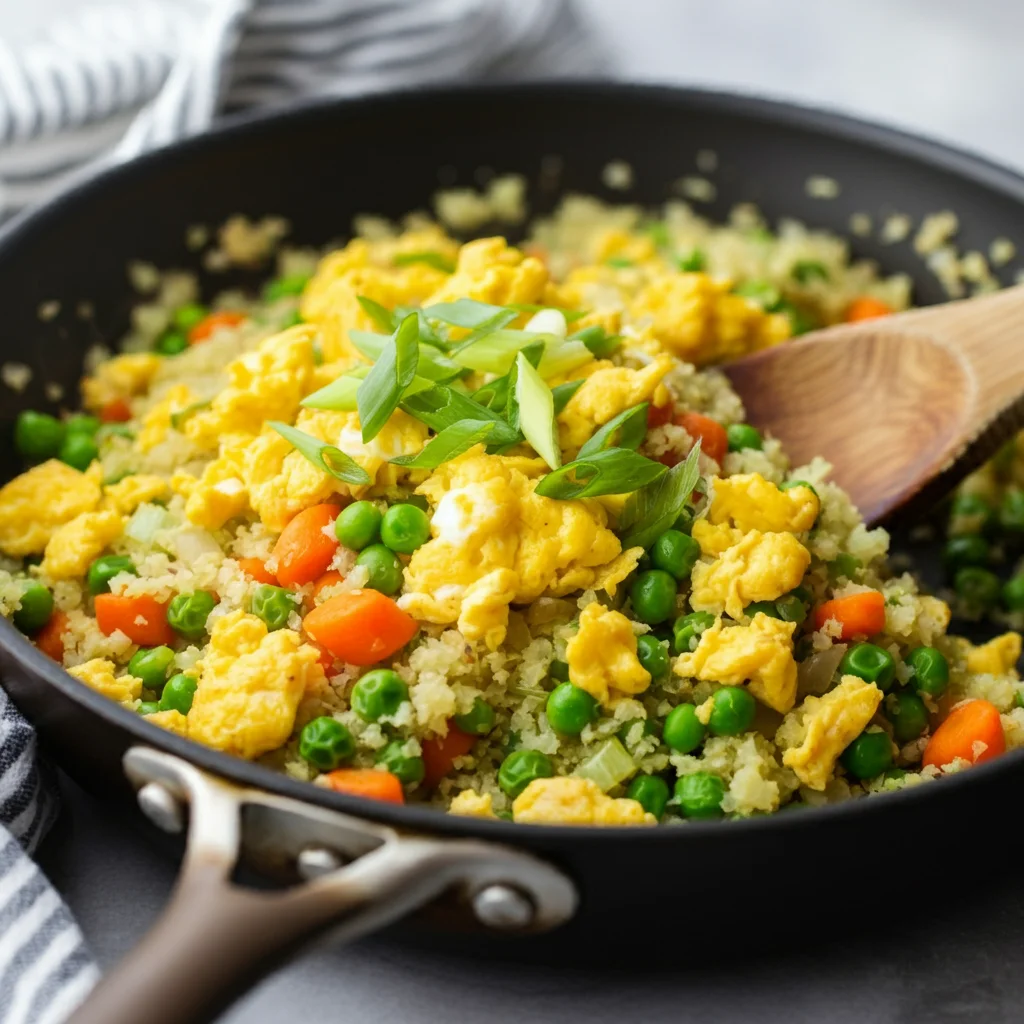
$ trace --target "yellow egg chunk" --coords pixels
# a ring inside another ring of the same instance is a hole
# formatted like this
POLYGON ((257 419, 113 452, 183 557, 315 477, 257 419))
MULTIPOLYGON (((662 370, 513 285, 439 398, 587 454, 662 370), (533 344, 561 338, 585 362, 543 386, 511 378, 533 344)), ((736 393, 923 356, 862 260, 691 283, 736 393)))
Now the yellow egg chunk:
POLYGON ((536 475, 544 471, 540 460, 480 454, 479 446, 440 467, 417 489, 436 507, 431 522, 432 539, 414 552, 405 573, 405 592, 399 600, 400 606, 419 620, 441 624, 457 623, 466 638, 493 647, 504 641, 510 603, 529 603, 544 594, 558 596, 598 584, 611 593, 631 570, 635 557, 620 558, 621 544, 607 527, 607 511, 596 501, 561 501, 535 495, 536 475))
POLYGON ((153 713, 144 717, 146 721, 183 737, 188 738, 188 718, 175 710, 167 710, 153 713))
POLYGON ((481 794, 472 789, 462 791, 455 796, 449 807, 449 813, 454 815, 492 819, 497 818, 493 811, 491 794, 481 794))
POLYGON ((13 557, 41 554, 57 529, 83 513, 95 509, 101 498, 101 486, 93 476, 81 472, 57 460, 49 460, 16 477, 0 489, 0 551, 13 557))
POLYGON ((726 611, 733 619, 741 619, 746 606, 753 602, 776 599, 799 585, 810 563, 810 552, 790 533, 764 533, 753 529, 710 564, 698 563, 693 569, 690 603, 693 609, 719 615, 726 611))
POLYGON ((171 479, 174 491, 186 497, 185 513, 190 522, 205 529, 219 529, 229 520, 240 515, 248 506, 249 497, 243 478, 243 462, 246 450, 244 446, 225 447, 218 458, 207 464, 198 480, 185 474, 177 474, 171 479))
POLYGON ((630 620, 619 612, 605 608, 597 602, 592 602, 580 614, 578 631, 565 647, 570 681, 605 705, 623 694, 635 694, 643 692, 650 686, 651 676, 637 658, 637 641, 630 620))
POLYGON ((188 719, 188 737, 215 749, 251 759, 281 746, 292 732, 299 702, 305 692, 324 682, 323 670, 318 662, 319 652, 292 630, 283 628, 269 633, 264 621, 240 610, 220 618, 213 627, 207 652, 197 664, 198 685, 188 719))
POLYGON ((765 532, 802 532, 810 529, 817 518, 820 508, 819 499, 809 487, 803 486, 782 490, 758 473, 751 473, 718 478, 713 482, 713 495, 707 518, 714 525, 730 523, 743 532, 758 530, 765 532))
POLYGON ((707 519, 698 519, 693 524, 691 532, 693 539, 697 541, 704 556, 717 557, 738 543, 744 537, 744 531, 724 523, 714 525, 707 519))
POLYGON ((68 669, 71 675, 102 695, 125 706, 130 706, 141 697, 142 681, 130 675, 115 677, 116 665, 107 659, 96 658, 68 669))
POLYGON ((455 272, 429 297, 427 305, 467 298, 495 305, 536 304, 541 300, 548 280, 547 270, 542 262, 508 245, 504 238, 492 237, 469 242, 460 249, 455 272))
POLYGON ((642 369, 638 370, 599 363, 571 398, 558 417, 560 446, 566 450, 576 450, 591 436, 596 429, 627 409, 652 398, 661 382, 673 365, 669 357, 661 357, 642 369))
POLYGON ((124 520, 120 513, 112 510, 83 513, 55 530, 46 547, 41 571, 52 580, 69 579, 86 574, 92 562, 123 532, 124 520))
POLYGON ((81 386, 83 403, 90 411, 98 411, 110 402, 119 399, 128 399, 142 393, 147 389, 163 362, 162 356, 151 353, 132 353, 118 356, 100 363, 93 375, 83 378, 81 386))
POLYGON ((791 709, 796 698, 797 669, 792 650, 792 638, 797 624, 772 618, 760 612, 755 614, 750 625, 723 626, 720 619, 701 634, 697 649, 679 656, 675 663, 676 675, 732 686, 747 684, 751 693, 764 704, 783 714, 791 709))
POLYGON ((1009 632, 996 637, 981 646, 969 648, 966 657, 967 670, 972 673, 986 673, 995 675, 1016 674, 1016 666, 1021 654, 1022 644, 1021 634, 1015 632, 1009 632))
POLYGON ((835 764, 842 752, 867 726, 881 702, 883 695, 877 685, 846 674, 838 686, 821 697, 807 696, 800 705, 787 715, 776 734, 776 742, 783 751, 783 764, 792 769, 803 784, 815 790, 824 790, 833 773, 835 764))
POLYGON ((125 515, 129 515, 142 503, 167 500, 172 493, 170 484, 163 477, 145 474, 132 474, 115 483, 103 487, 103 506, 125 515))
POLYGON ((195 402, 195 395, 185 384, 178 384, 170 387, 159 401, 155 402, 143 415, 141 425, 134 442, 134 448, 141 453, 147 453, 165 440, 171 429, 172 415, 183 411, 195 402))
POLYGON ((789 318, 779 314, 767 314, 751 301, 730 293, 730 282, 714 279, 703 273, 669 273, 653 281, 640 291, 630 305, 630 313, 635 321, 650 323, 656 336, 666 349, 683 359, 698 365, 720 362, 780 343, 790 336, 789 318))
POLYGON ((607 826, 626 826, 653 825, 657 823, 653 815, 646 812, 641 804, 633 799, 607 797, 593 780, 569 776, 534 779, 513 802, 513 819, 520 823, 607 826))

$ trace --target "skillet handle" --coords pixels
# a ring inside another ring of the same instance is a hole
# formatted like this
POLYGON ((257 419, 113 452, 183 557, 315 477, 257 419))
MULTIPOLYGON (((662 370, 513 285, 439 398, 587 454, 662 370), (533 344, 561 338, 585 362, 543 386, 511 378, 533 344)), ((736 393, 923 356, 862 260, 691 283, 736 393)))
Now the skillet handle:
POLYGON ((96 988, 70 1019, 70 1024, 192 1024, 212 1021, 236 998, 310 938, 329 930, 345 941, 381 927, 451 889, 465 901, 479 925, 503 931, 535 932, 553 928, 571 918, 576 906, 576 890, 563 874, 545 862, 505 846, 479 841, 400 837, 391 829, 292 800, 231 785, 176 758, 145 748, 132 748, 125 757, 126 770, 139 789, 139 802, 150 818, 168 831, 181 830, 188 806, 188 839, 181 874, 168 906, 146 937, 96 988), (283 889, 253 889, 231 882, 241 853, 256 870, 288 871, 307 880, 283 889))

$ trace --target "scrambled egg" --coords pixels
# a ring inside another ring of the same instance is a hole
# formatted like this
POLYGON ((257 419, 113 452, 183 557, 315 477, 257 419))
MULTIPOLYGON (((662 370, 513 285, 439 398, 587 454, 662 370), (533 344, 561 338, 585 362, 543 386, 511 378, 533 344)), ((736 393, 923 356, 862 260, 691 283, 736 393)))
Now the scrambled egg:
POLYGON ((1021 634, 1014 632, 1008 632, 992 639, 984 645, 969 648, 966 658, 968 673, 986 673, 995 675, 1016 674, 1016 666, 1021 654, 1022 644, 1021 634))
POLYGON ((46 546, 41 569, 44 574, 55 580, 85 576, 92 563, 123 530, 124 519, 118 512, 110 510, 83 513, 55 530, 46 546))
POLYGON ((816 520, 820 509, 819 499, 809 487, 803 486, 782 490, 759 474, 749 473, 714 479, 712 487, 712 499, 708 512, 708 521, 715 525, 730 523, 744 533, 750 531, 799 533, 810 529, 816 520))
POLYGON ((199 682, 188 718, 188 738, 249 760, 283 745, 292 732, 299 702, 305 693, 325 681, 317 649, 303 642, 299 634, 287 628, 269 632, 264 622, 256 616, 239 610, 220 618, 213 627, 208 650, 196 666, 199 682))
POLYGON ((535 476, 544 470, 538 459, 481 455, 479 447, 440 467, 417 489, 436 507, 431 522, 432 539, 415 551, 406 570, 405 591, 398 604, 419 620, 442 624, 456 623, 467 640, 483 640, 492 650, 503 642, 507 628, 509 603, 529 603, 544 594, 560 596, 582 588, 604 589, 610 593, 636 567, 641 549, 622 552, 619 540, 607 527, 607 511, 596 501, 559 501, 534 494, 535 476))
POLYGON ((449 813, 456 815, 483 818, 497 818, 493 811, 491 794, 480 794, 471 788, 456 794, 449 807, 449 813))
POLYGON ((588 779, 569 776, 534 779, 513 803, 513 817, 516 822, 535 824, 590 825, 603 826, 630 825, 652 825, 657 823, 653 815, 647 813, 638 801, 627 798, 611 798, 604 794, 596 783, 588 779))
POLYGON ((79 665, 69 668, 68 672, 95 691, 112 700, 130 707, 141 697, 142 681, 130 675, 115 677, 116 666, 113 662, 100 658, 96 658, 79 665))
POLYGON ((535 304, 540 302, 548 281, 547 269, 541 261, 507 245, 505 238, 493 237, 471 241, 461 247, 455 271, 430 298, 428 304, 452 301, 459 298, 467 298, 496 305, 535 304))
POLYGON ((162 357, 153 353, 133 353, 118 356, 101 363, 93 375, 83 379, 81 387, 85 408, 97 412, 110 402, 119 399, 128 399, 146 391, 163 362, 162 357))
POLYGON ((187 738, 188 734, 188 720, 186 716, 175 710, 154 712, 146 717, 146 721, 161 727, 180 736, 187 738))
POLYGON ((637 658, 637 641, 630 620, 619 612, 606 609, 596 601, 586 607, 580 615, 578 633, 567 643, 566 654, 570 679, 574 685, 586 691, 606 706, 616 695, 642 693, 650 686, 651 676, 637 658))
MULTIPOLYGON (((791 533, 765 533, 752 529, 723 552, 713 563, 697 563, 692 572, 692 587, 690 603, 695 610, 712 612, 717 615, 727 612, 734 619, 742 618, 745 607, 752 602, 776 599, 799 585, 810 563, 810 553, 791 533)), ((702 535, 696 530, 698 542, 702 535)))
POLYGON ((42 553, 56 530, 81 514, 92 510, 100 503, 101 487, 93 475, 82 473, 58 460, 49 460, 16 477, 0 489, 0 550, 11 557, 22 557, 42 553))
POLYGON ((162 398, 150 406, 142 416, 141 427, 135 439, 134 446, 137 451, 144 454, 150 451, 165 440, 171 428, 172 416, 183 411, 195 402, 195 395, 185 384, 176 384, 167 389, 162 398))
POLYGON ((564 450, 577 450, 593 434, 594 430, 628 409, 644 401, 653 400, 659 405, 665 404, 666 394, 656 394, 663 379, 673 365, 671 358, 661 357, 642 369, 638 370, 616 366, 606 361, 594 362, 594 367, 558 417, 560 445, 564 450))
POLYGON ((171 496, 171 487, 163 477, 143 474, 133 474, 103 488, 103 507, 111 509, 123 515, 129 515, 141 504, 149 502, 164 501, 171 496))
POLYGON ((721 619, 702 633, 696 650, 680 655, 675 664, 675 674, 737 687, 747 681, 750 692, 767 706, 784 713, 791 709, 796 698, 797 670, 792 651, 792 637, 797 623, 778 620, 757 612, 750 625, 723 626, 721 619))
POLYGON ((877 686, 846 674, 838 686, 821 697, 807 696, 801 704, 787 715, 776 734, 776 742, 783 751, 783 764, 792 769, 803 784, 818 791, 824 790, 833 772, 836 761, 845 749, 868 725, 882 700, 883 694, 877 686))

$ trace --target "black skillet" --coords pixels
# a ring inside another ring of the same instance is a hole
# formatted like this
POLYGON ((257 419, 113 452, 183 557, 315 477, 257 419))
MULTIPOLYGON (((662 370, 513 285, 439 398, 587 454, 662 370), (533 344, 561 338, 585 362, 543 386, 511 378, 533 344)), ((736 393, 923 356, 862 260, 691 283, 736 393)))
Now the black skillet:
MULTIPOLYGON (((1013 753, 957 777, 901 794, 741 821, 622 831, 531 827, 445 816, 425 809, 366 803, 299 782, 170 736, 71 679, 5 622, 0 622, 0 665, 7 690, 38 728, 50 755, 84 785, 114 797, 137 796, 149 817, 171 832, 189 816, 193 826, 182 884, 170 917, 80 1013, 83 1022, 204 1020, 302 938, 339 920, 353 936, 436 897, 438 936, 467 930, 476 949, 494 932, 533 932, 531 938, 490 938, 500 951, 563 957, 569 950, 621 961, 631 956, 607 931, 626 934, 637 957, 667 941, 685 957, 737 947, 743 934, 782 936, 828 915, 833 930, 854 913, 889 865, 912 865, 923 886, 933 860, 919 851, 956 846, 961 870, 975 850, 1003 840, 1005 807, 1012 807, 1024 776, 1024 755, 1013 753), (292 889, 255 893, 226 884, 236 856, 292 889)), ((491 171, 526 176, 532 213, 549 211, 567 191, 654 205, 670 197, 679 177, 697 173, 695 154, 707 148, 717 153, 716 198, 699 210, 719 220, 739 201, 755 201, 772 222, 783 216, 846 235, 851 214, 923 216, 947 208, 959 213, 961 247, 984 251, 995 236, 1024 240, 1024 180, 1004 169, 931 142, 830 114, 757 100, 666 88, 592 84, 540 84, 424 91, 323 105, 239 124, 141 159, 84 185, 6 230, 0 245, 0 308, 4 309, 0 361, 26 362, 35 373, 24 393, 3 393, 3 478, 18 472, 9 432, 19 410, 52 408, 43 385, 55 381, 73 396, 88 346, 121 335, 133 300, 124 273, 129 260, 145 259, 161 267, 196 265, 183 240, 188 224, 216 225, 233 213, 286 215, 292 225, 291 241, 318 245, 344 234, 356 212, 396 215, 427 206, 438 185, 475 185, 491 171), (630 189, 612 192, 602 184, 602 168, 620 158, 632 164, 630 189), (816 174, 841 182, 838 198, 811 199, 805 182, 816 174), (37 309, 50 300, 60 301, 60 314, 43 323, 37 309)), ((854 239, 853 251, 913 277, 917 303, 939 302, 943 292, 910 247, 854 239)), ((998 271, 1008 284, 1018 266, 998 271)))

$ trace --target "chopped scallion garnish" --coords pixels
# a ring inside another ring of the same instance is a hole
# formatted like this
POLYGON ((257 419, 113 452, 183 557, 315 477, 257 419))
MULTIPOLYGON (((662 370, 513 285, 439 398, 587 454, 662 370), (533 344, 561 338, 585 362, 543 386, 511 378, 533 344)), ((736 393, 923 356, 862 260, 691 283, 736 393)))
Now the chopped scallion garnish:
POLYGON ((304 432, 281 422, 268 421, 268 425, 295 447, 303 456, 324 472, 344 482, 358 486, 363 486, 371 483, 370 475, 350 457, 335 446, 327 444, 304 432))

